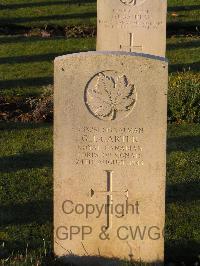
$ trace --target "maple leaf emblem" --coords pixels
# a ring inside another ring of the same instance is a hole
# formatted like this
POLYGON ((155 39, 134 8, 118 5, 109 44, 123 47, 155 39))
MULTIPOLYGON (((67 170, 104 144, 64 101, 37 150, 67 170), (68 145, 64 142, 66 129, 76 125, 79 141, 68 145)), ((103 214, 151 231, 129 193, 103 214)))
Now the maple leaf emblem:
POLYGON ((136 0, 121 0, 122 3, 127 4, 136 4, 136 0))
POLYGON ((125 75, 120 75, 116 72, 112 71, 103 71, 105 72, 98 73, 92 80, 89 84, 86 91, 86 104, 90 112, 98 118, 104 120, 114 120, 121 117, 126 117, 134 107, 136 100, 136 94, 134 85, 129 83, 125 75))
POLYGON ((138 5, 139 5, 145 2, 147 0, 120 0, 123 4, 128 5, 135 5, 133 6, 138 5))

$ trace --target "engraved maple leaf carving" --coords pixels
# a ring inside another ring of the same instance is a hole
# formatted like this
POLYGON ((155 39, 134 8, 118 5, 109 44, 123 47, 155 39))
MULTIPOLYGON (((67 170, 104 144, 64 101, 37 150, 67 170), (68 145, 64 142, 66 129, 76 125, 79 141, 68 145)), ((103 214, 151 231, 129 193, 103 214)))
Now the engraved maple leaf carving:
POLYGON ((123 4, 128 5, 133 5, 134 6, 139 5, 145 2, 147 0, 120 0, 123 4))
POLYGON ((121 0, 122 3, 127 4, 134 4, 135 5, 136 4, 136 0, 121 0))
POLYGON ((135 89, 133 84, 129 84, 127 79, 125 75, 118 76, 114 77, 115 76, 108 75, 102 72, 98 74, 97 80, 95 86, 88 88, 87 95, 87 104, 91 112, 97 117, 104 120, 115 120, 120 113, 126 113, 131 110, 134 105, 136 100, 135 97, 135 89))

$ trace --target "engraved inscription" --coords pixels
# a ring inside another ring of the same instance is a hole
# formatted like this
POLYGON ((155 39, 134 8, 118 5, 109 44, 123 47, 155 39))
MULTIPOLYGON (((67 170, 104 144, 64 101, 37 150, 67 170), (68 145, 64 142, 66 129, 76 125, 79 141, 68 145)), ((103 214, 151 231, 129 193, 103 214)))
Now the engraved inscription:
POLYGON ((144 132, 144 128, 120 128, 110 127, 106 128, 102 127, 82 127, 77 130, 74 130, 74 135, 76 139, 77 146, 76 147, 77 151, 73 163, 77 165, 88 165, 110 167, 116 165, 123 167, 129 166, 134 167, 141 167, 144 165, 143 150, 143 143, 142 141, 144 132))
POLYGON ((126 76, 115 71, 102 71, 94 76, 88 83, 86 87, 85 94, 85 102, 89 112, 99 119, 107 121, 118 120, 122 119, 126 117, 130 114, 134 107, 136 102, 136 93, 135 86, 129 82, 126 76))
POLYGON ((144 3, 146 0, 120 0, 123 4, 127 5, 131 5, 136 6, 144 3))
POLYGON ((104 191, 96 191, 92 189, 91 190, 91 197, 92 197, 96 194, 101 194, 106 195, 107 202, 106 203, 107 208, 106 209, 107 221, 106 226, 106 230, 112 228, 112 213, 110 209, 111 209, 112 202, 113 198, 113 194, 123 194, 128 200, 128 189, 125 191, 117 191, 113 190, 113 171, 111 170, 105 170, 105 171, 107 175, 107 189, 104 191))
POLYGON ((110 17, 106 17, 102 15, 103 16, 99 17, 98 23, 103 25, 105 28, 118 29, 123 29, 132 30, 134 26, 134 28, 142 28, 148 30, 157 30, 163 26, 163 20, 161 17, 155 16, 155 14, 150 10, 149 9, 137 10, 130 8, 113 8, 112 13, 110 17))

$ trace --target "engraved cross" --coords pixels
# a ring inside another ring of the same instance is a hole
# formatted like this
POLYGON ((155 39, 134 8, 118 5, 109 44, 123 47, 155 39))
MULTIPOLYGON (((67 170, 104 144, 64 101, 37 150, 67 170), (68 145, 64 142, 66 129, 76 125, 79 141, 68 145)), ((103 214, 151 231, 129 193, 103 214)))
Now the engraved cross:
POLYGON ((102 194, 106 195, 106 207, 107 219, 106 228, 107 230, 112 227, 112 213, 111 209, 113 197, 113 194, 124 194, 124 195, 128 200, 128 189, 124 191, 117 191, 113 190, 113 171, 111 170, 105 170, 105 171, 107 174, 107 189, 104 191, 96 191, 92 189, 91 190, 91 197, 92 197, 96 194, 102 194))
POLYGON ((133 33, 129 33, 129 38, 130 36, 129 42, 129 46, 120 45, 120 50, 125 49, 129 49, 129 52, 132 52, 137 50, 142 51, 143 47, 142 45, 134 45, 134 40, 133 33))

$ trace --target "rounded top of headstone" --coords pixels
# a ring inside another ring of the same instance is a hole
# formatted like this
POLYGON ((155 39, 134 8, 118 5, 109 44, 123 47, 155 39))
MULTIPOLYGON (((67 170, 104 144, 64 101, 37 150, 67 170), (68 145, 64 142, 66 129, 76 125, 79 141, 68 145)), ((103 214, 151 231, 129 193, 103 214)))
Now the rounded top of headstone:
POLYGON ((55 61, 65 60, 65 59, 73 57, 82 57, 95 56, 93 57, 100 56, 108 56, 110 57, 115 56, 119 56, 125 57, 123 56, 134 57, 143 58, 155 60, 157 61, 168 62, 167 58, 159 56, 149 54, 134 52, 116 51, 90 51, 88 52, 84 52, 69 54, 56 57, 54 60, 55 61))

